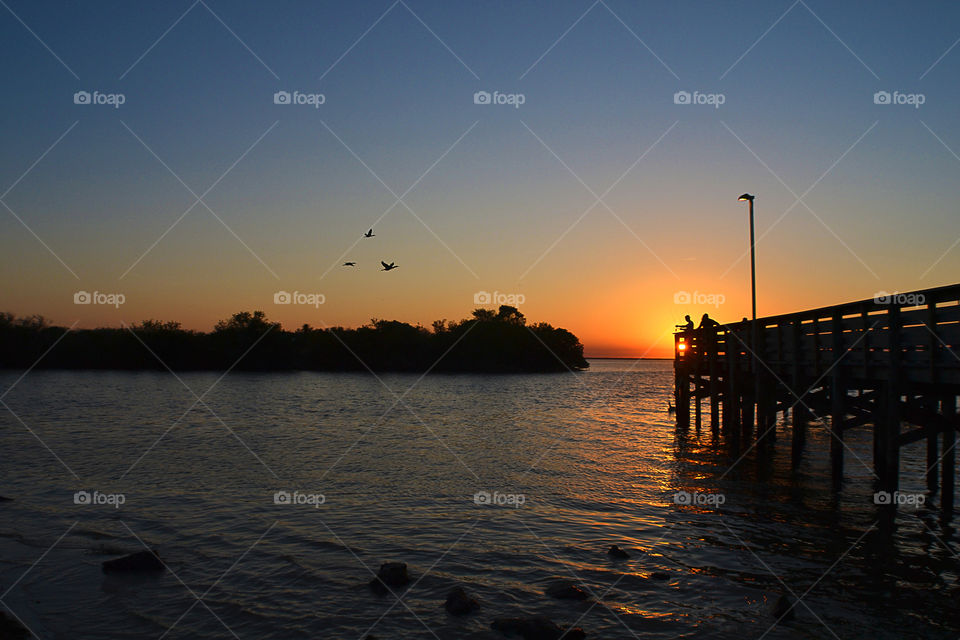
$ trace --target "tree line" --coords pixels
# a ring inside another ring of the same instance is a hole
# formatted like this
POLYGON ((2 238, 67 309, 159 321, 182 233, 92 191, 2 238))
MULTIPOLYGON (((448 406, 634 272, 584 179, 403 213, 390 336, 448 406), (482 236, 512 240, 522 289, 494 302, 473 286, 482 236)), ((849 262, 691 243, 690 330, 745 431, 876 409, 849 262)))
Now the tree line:
POLYGON ((189 370, 254 370, 365 371, 368 367, 374 371, 511 372, 553 372, 588 368, 579 339, 569 331, 543 323, 530 324, 516 307, 505 305, 496 310, 477 308, 470 318, 459 321, 435 320, 431 329, 391 320, 374 320, 358 328, 316 328, 306 324, 293 331, 284 330, 279 323, 270 321, 262 311, 240 312, 218 322, 210 333, 183 329, 179 322, 147 320, 129 327, 73 330, 49 324, 42 316, 17 317, 11 313, 0 313, 0 367, 22 369, 33 366, 50 369, 189 370))

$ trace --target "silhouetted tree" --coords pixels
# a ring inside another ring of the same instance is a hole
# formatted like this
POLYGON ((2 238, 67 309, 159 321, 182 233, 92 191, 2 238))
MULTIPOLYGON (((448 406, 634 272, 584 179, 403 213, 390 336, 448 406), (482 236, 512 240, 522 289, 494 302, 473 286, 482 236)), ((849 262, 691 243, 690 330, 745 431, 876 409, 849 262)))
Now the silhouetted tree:
POLYGON ((586 368, 582 346, 574 334, 541 322, 530 326, 517 307, 503 305, 496 313, 486 309, 474 309, 471 318, 459 321, 438 320, 432 324, 432 331, 399 321, 375 319, 356 329, 343 328, 317 329, 305 324, 292 332, 284 331, 279 323, 268 320, 264 311, 240 312, 218 322, 210 333, 184 330, 179 322, 148 319, 125 329, 69 330, 52 326, 40 316, 18 317, 11 313, 0 313, 0 367, 26 368, 34 364, 42 354, 48 353, 37 365, 42 368, 170 369, 179 370, 201 369, 306 370, 329 371, 356 370, 426 371, 543 372, 586 368))

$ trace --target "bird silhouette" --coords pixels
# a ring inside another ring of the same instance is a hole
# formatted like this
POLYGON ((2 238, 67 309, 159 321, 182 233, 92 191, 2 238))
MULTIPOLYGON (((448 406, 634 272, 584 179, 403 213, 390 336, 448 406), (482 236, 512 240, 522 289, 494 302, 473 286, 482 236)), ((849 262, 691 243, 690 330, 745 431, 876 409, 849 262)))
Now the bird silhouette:
POLYGON ((389 264, 383 261, 380 262, 383 266, 382 272, 383 271, 388 271, 397 268, 397 264, 396 266, 394 262, 389 263, 389 264))
POLYGON ((668 409, 667 407, 668 413, 673 413, 675 412, 675 408, 672 404, 670 400, 668 398, 668 409))
POLYGON ((364 237, 371 238, 369 237, 374 237, 375 235, 373 232, 372 228, 371 227, 364 235, 364 237))
POLYGON ((352 267, 356 266, 356 262, 348 261, 350 262, 346 262, 341 266, 347 266, 352 267))

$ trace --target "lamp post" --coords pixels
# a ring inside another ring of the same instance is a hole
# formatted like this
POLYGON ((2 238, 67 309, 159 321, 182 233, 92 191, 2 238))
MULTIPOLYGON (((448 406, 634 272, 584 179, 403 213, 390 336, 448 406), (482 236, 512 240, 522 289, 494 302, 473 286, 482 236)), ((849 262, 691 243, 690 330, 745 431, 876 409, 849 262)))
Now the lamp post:
POLYGON ((756 290, 755 267, 755 246, 754 223, 754 202, 755 196, 748 193, 744 193, 737 199, 740 201, 747 201, 749 205, 750 251, 751 249, 751 280, 752 302, 752 320, 756 322, 756 290))
POLYGON ((760 385, 758 349, 760 349, 756 311, 755 249, 754 220, 754 202, 755 196, 745 192, 737 200, 749 202, 749 214, 750 236, 751 266, 752 318, 750 340, 750 349, 752 353, 751 362, 753 366, 753 376, 754 380, 753 389, 754 397, 751 402, 751 410, 750 429, 753 425, 753 406, 757 407, 757 414, 758 438, 760 435, 759 430, 761 422, 759 414, 760 385))

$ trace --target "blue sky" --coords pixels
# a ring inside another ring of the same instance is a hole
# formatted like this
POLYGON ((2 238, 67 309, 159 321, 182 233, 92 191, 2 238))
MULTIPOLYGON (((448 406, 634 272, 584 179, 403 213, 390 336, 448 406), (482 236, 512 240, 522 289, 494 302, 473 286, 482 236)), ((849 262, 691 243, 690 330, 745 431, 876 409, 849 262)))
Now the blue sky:
POLYGON ((748 313, 745 210, 735 197, 745 190, 757 193, 760 313, 774 313, 954 282, 960 265, 955 181, 960 173, 960 127, 955 115, 960 96, 960 8, 945 3, 709 2, 294 2, 38 3, 10 0, 0 9, 4 142, 0 155, 0 241, 4 309, 23 314, 41 313, 60 323, 94 327, 161 317, 201 329, 239 309, 262 308, 286 325, 357 325, 379 316, 420 323, 469 315, 476 291, 522 293, 526 315, 572 329, 594 354, 654 355, 670 349, 662 334, 688 309, 673 302, 679 290, 722 295, 714 314, 724 321, 748 313), (323 292, 327 302, 319 308, 273 305, 276 290, 323 292), (123 292, 123 307, 72 304, 76 290, 123 292), (522 106, 474 104, 476 91, 523 94, 522 106), (274 104, 277 91, 324 95, 321 106, 274 104), (80 91, 124 95, 121 107, 73 103, 80 91), (676 92, 722 96, 722 105, 675 104, 676 92), (877 92, 922 97, 923 105, 874 103, 877 92), (402 266, 388 275, 375 270, 381 258, 402 266), (376 222, 377 237, 357 243, 360 234, 376 222), (340 260, 357 260, 357 271, 336 267, 340 260))

